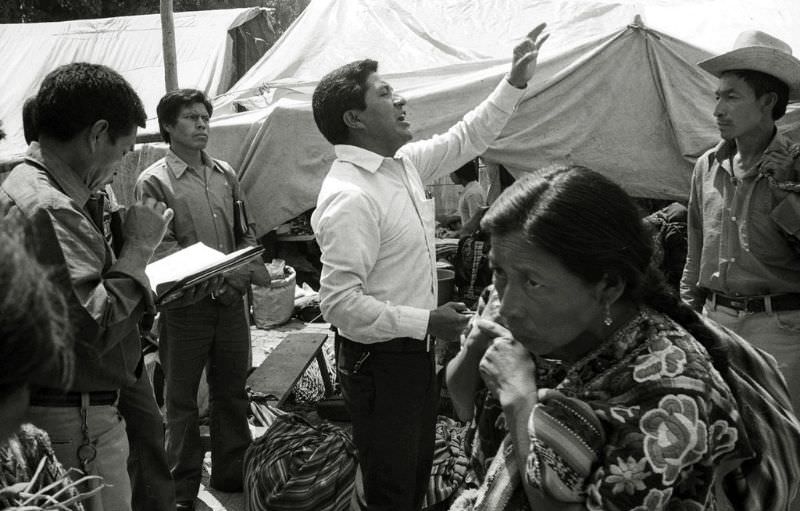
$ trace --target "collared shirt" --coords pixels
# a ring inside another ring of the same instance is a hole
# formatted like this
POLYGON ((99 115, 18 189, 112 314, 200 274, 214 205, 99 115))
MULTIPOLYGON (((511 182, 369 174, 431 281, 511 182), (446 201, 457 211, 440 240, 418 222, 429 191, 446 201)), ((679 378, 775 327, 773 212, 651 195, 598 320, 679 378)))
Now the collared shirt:
MULTIPOLYGON (((735 143, 723 141, 715 148, 707 152, 696 163, 693 175, 688 213, 688 251, 686 264, 681 283, 681 296, 696 309, 702 308, 703 288, 728 295, 754 296, 800 291, 800 255, 794 247, 800 234, 800 193, 780 190, 770 184, 770 179, 761 172, 761 159, 739 177, 734 176, 732 164, 736 150, 735 143)), ((776 133, 764 153, 779 149, 791 154, 793 145, 785 136, 776 133)), ((800 161, 795 160, 794 166, 781 175, 774 176, 776 182, 797 182, 800 174, 800 161)))
POLYGON ((471 181, 464 186, 458 200, 458 212, 461 219, 462 227, 466 224, 480 208, 486 204, 485 196, 483 190, 478 181, 471 181))
MULTIPOLYGON (((206 152, 202 153, 203 167, 195 170, 170 150, 165 157, 153 164, 140 174, 135 189, 136 198, 151 197, 163 202, 174 211, 174 216, 161 243, 154 254, 154 260, 160 259, 183 248, 199 242, 227 254, 236 249, 233 228, 233 204, 234 190, 237 197, 244 200, 234 171, 225 161, 212 159, 206 152)), ((252 228, 243 243, 249 246, 255 245, 252 228)))
POLYGON ((337 158, 323 182, 311 223, 321 250, 322 269, 320 293, 322 314, 347 338, 362 343, 382 342, 398 337, 425 338, 430 312, 437 304, 434 230, 435 220, 433 200, 425 197, 423 183, 449 173, 485 151, 505 126, 524 90, 514 88, 504 79, 489 97, 444 134, 403 146, 393 158, 386 158, 361 148, 347 145, 335 145, 337 158))
MULTIPOLYGON (((75 375, 72 390, 83 392, 118 389, 135 381, 135 371, 141 356, 138 322, 146 308, 153 310, 152 293, 143 268, 135 267, 126 258, 116 259, 100 228, 93 223, 86 208, 91 191, 72 169, 54 153, 34 142, 29 148, 25 160, 12 171, 0 187, 0 214, 12 221, 21 217, 33 223, 35 230, 35 249, 42 262, 53 266, 52 280, 64 294, 70 306, 70 322, 75 338, 75 375)), ((60 375, 54 370, 36 384, 56 388, 61 386, 60 375)))

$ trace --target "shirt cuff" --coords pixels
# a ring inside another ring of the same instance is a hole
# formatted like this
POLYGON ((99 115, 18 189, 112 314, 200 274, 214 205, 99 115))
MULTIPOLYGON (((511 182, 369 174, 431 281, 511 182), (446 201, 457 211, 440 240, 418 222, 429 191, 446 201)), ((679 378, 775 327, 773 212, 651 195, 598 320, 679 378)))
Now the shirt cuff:
POLYGON ((145 306, 148 312, 155 312, 155 296, 151 289, 149 280, 143 268, 138 268, 133 264, 122 258, 115 262, 104 276, 115 275, 123 275, 128 277, 141 287, 145 306))
POLYGON ((505 76, 489 96, 489 101, 496 105, 501 110, 507 113, 514 113, 519 102, 527 90, 527 88, 519 89, 510 84, 505 76))
POLYGON ((414 307, 406 306, 397 306, 399 313, 399 325, 402 325, 399 337, 409 337, 415 339, 424 340, 427 333, 430 311, 414 307))

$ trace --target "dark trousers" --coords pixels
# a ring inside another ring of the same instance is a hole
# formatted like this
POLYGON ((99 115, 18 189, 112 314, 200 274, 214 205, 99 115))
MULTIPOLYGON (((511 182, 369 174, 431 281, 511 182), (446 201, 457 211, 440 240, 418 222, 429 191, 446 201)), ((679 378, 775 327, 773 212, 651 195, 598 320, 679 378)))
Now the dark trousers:
POLYGON ((199 490, 204 453, 200 442, 197 394, 202 371, 206 367, 209 395, 212 471, 210 486, 220 491, 239 492, 243 487, 243 458, 251 439, 247 421, 248 401, 245 390, 249 356, 249 327, 241 298, 230 306, 224 306, 209 297, 187 307, 163 312, 160 348, 165 377, 167 419, 166 446, 170 467, 175 481, 176 497, 178 502, 194 500, 199 490))
POLYGON ((130 450, 127 466, 132 488, 132 511, 175 511, 175 490, 164 447, 164 422, 155 400, 154 393, 146 370, 142 370, 140 377, 134 384, 121 390, 117 409, 125 420, 130 450))
POLYGON ((337 370, 346 406, 351 416, 353 428, 353 440, 358 450, 358 459, 362 472, 367 509, 371 511, 416 511, 420 509, 429 481, 434 451, 436 413, 438 402, 438 387, 434 374, 434 354, 425 350, 425 342, 408 339, 398 339, 374 345, 356 343, 337 335, 337 370))

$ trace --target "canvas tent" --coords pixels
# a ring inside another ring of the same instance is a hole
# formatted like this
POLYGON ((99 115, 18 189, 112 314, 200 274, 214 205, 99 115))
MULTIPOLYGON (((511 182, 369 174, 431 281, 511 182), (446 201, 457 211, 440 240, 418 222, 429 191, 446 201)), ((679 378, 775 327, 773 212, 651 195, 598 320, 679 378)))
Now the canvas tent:
POLYGON ((407 107, 415 137, 420 138, 445 130, 488 94, 508 69, 511 49, 537 22, 547 21, 551 35, 541 53, 539 69, 512 121, 486 155, 486 159, 504 164, 517 174, 554 162, 573 162, 589 165, 623 184, 633 195, 670 199, 686 198, 693 160, 718 140, 712 113, 716 81, 695 66, 697 61, 730 48, 739 31, 760 28, 783 39, 800 53, 800 36, 795 28, 800 19, 800 3, 795 0, 641 0, 481 0, 313 0, 298 20, 251 70, 217 102, 210 150, 238 167, 260 235, 314 206, 319 186, 333 158, 332 147, 316 132, 309 101, 316 82, 331 69, 352 60, 369 57, 380 61, 380 72, 409 102, 407 107))
MULTIPOLYGON (((35 93, 45 75, 59 65, 79 61, 104 64, 118 71, 129 80, 143 100, 148 116, 155 116, 155 106, 165 91, 160 16, 156 14, 100 19, 44 23, 0 24, 0 61, 4 65, 0 77, 0 119, 8 136, 0 145, 0 161, 15 160, 25 149, 22 128, 21 107, 25 99, 35 93)), ((213 97, 224 92, 252 65, 264 54, 276 38, 265 8, 238 9, 174 13, 174 17, 179 86, 201 89, 213 97)))

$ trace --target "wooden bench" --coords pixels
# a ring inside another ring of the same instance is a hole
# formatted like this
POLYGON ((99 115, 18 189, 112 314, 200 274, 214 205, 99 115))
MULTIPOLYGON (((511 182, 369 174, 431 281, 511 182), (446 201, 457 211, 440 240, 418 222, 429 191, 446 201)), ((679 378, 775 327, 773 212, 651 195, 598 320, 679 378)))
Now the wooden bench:
POLYGON ((281 408, 290 393, 313 359, 317 360, 325 389, 326 395, 331 395, 333 388, 328 371, 328 365, 322 350, 328 335, 324 333, 308 332, 288 334, 265 359, 258 368, 251 373, 247 380, 247 384, 253 391, 267 396, 272 395, 277 401, 276 407, 281 408))

